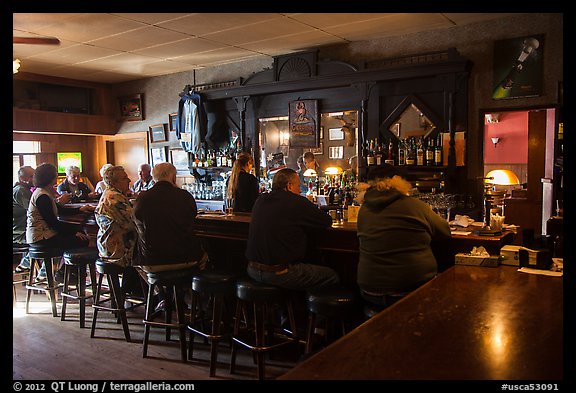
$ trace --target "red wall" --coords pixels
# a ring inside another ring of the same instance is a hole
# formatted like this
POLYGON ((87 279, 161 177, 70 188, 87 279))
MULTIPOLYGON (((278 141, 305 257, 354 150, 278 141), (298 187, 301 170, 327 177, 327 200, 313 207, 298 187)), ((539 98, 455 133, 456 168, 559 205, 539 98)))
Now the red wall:
POLYGON ((528 160, 528 111, 518 111, 516 112, 500 112, 499 122, 485 124, 484 129, 484 164, 500 164, 504 163, 513 164, 527 164, 528 160), (492 137, 499 137, 500 140, 495 148, 491 140, 492 137))

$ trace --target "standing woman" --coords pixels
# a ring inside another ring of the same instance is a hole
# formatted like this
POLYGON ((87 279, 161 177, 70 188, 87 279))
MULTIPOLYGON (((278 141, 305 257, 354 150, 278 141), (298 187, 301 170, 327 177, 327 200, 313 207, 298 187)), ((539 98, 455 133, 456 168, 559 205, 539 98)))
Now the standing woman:
MULTIPOLYGON (((32 194, 27 212, 26 242, 34 247, 45 247, 67 249, 86 247, 90 243, 87 235, 81 231, 79 225, 63 222, 58 219, 58 214, 76 214, 80 212, 89 212, 94 211, 94 206, 86 205, 79 208, 62 207, 56 204, 54 188, 57 178, 57 169, 53 164, 43 163, 36 168, 33 179, 33 183, 36 188, 32 194)), ((56 276, 57 280, 63 275, 60 270, 60 274, 56 276)))
POLYGON ((233 165, 231 176, 229 177, 227 187, 227 196, 228 200, 233 200, 232 206, 235 212, 251 212, 254 204, 259 194, 259 184, 257 178, 250 173, 254 163, 253 158, 250 154, 243 152, 237 155, 237 158, 233 165))

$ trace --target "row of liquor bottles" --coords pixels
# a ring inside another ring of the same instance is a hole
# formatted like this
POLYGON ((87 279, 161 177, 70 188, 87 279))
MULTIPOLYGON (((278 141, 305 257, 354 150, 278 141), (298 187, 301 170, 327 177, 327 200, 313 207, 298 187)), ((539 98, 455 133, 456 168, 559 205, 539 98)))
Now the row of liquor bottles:
POLYGON ((367 140, 363 147, 363 155, 366 166, 379 166, 384 163, 392 165, 431 166, 443 166, 443 149, 442 134, 438 133, 437 137, 424 138, 426 137, 412 137, 399 139, 396 143, 391 139, 386 142, 381 140, 380 144, 377 139, 367 140))
POLYGON ((208 149, 203 146, 200 150, 200 153, 192 155, 192 160, 191 165, 193 168, 220 167, 232 167, 233 163, 235 160, 236 153, 241 150, 240 142, 236 147, 230 148, 229 147, 223 148, 208 149))

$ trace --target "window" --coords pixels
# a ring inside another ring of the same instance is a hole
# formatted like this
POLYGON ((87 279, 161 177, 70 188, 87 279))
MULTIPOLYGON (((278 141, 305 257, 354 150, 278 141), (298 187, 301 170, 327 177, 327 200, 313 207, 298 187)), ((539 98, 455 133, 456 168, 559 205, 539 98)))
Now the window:
POLYGON ((35 153, 40 153, 40 142, 36 141, 13 141, 13 184, 18 181, 18 171, 21 166, 30 166, 36 169, 37 163, 37 157, 35 153))

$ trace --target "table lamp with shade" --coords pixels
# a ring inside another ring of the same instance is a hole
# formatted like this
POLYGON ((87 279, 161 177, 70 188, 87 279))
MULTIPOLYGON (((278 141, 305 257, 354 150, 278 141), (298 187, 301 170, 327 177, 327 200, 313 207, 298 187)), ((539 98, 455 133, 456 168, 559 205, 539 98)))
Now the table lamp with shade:
POLYGON ((521 184, 518 177, 512 170, 499 169, 488 172, 484 178, 484 225, 486 226, 490 225, 490 214, 494 212, 504 216, 504 199, 507 193, 507 187, 521 184))

